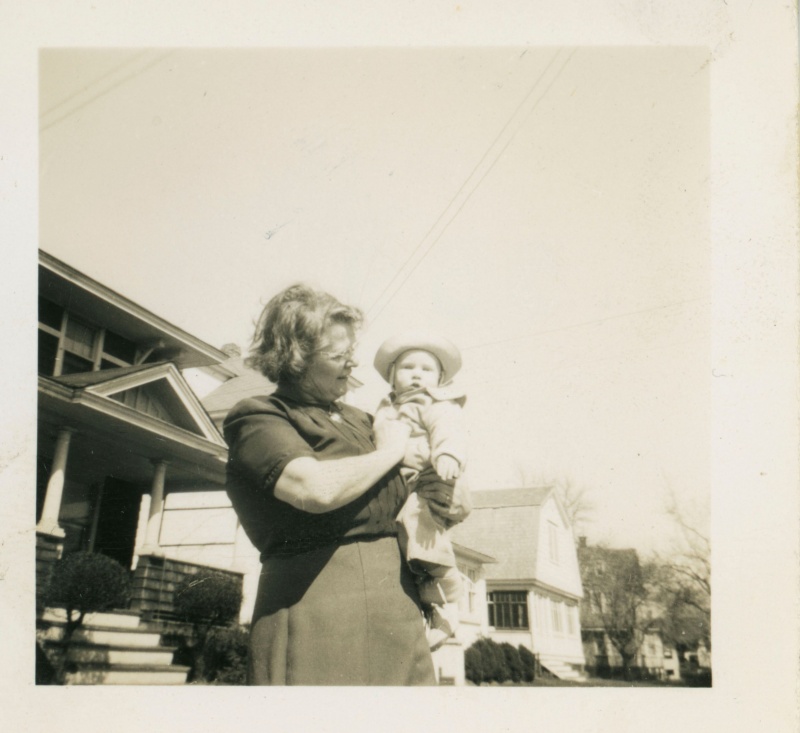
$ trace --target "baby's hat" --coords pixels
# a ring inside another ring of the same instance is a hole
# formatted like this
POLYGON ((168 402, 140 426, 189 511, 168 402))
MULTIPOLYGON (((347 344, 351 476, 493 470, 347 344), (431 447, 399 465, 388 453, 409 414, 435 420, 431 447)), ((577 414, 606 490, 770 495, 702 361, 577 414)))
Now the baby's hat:
POLYGON ((443 368, 442 382, 449 381, 461 369, 462 362, 459 350, 452 342, 440 336, 420 331, 406 333, 387 339, 377 351, 374 362, 375 368, 386 381, 390 382, 392 365, 405 352, 411 350, 423 350, 433 353, 438 359, 443 368))

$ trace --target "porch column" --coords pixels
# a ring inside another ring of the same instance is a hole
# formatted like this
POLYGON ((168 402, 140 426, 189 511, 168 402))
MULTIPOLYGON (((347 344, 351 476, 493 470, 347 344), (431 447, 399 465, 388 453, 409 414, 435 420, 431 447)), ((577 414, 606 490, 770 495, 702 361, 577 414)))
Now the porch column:
POLYGON ((37 532, 48 534, 59 537, 65 537, 65 531, 59 526, 58 521, 62 500, 65 477, 65 473, 71 437, 74 430, 65 426, 59 430, 56 441, 53 463, 48 481, 42 513, 36 528, 37 532))
POLYGON ((151 488, 149 514, 144 543, 139 554, 160 554, 159 533, 163 509, 165 480, 167 461, 159 459, 153 460, 154 470, 151 488))

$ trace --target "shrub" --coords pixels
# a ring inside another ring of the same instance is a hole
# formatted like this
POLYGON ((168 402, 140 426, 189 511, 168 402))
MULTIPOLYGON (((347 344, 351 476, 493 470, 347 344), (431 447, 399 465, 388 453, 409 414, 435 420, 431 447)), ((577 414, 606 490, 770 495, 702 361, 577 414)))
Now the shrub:
POLYGON ((681 673, 683 674, 684 682, 688 687, 712 687, 712 673, 710 669, 704 668, 703 669, 691 670, 681 673))
POLYGON ((483 638, 477 640, 465 653, 465 666, 468 652, 470 654, 472 673, 477 678, 480 669, 480 680, 472 679, 478 684, 482 682, 496 682, 501 683, 507 681, 511 677, 509 668, 504 651, 497 643, 490 639, 483 638))
POLYGON ((522 680, 526 682, 532 682, 535 680, 537 667, 537 661, 536 657, 527 647, 520 645, 518 648, 518 652, 522 670, 522 680))
POLYGON ((175 612, 182 619, 192 624, 193 634, 190 644, 190 651, 192 662, 192 678, 206 679, 205 656, 204 652, 212 625, 220 626, 231 622, 239 615, 242 599, 242 591, 240 583, 233 576, 217 571, 198 573, 188 577, 178 584, 175 590, 174 603, 175 612))
POLYGON ((479 686, 484 680, 484 672, 482 654, 474 645, 465 650, 465 678, 479 686))
POLYGON ((50 579, 45 591, 45 601, 47 605, 63 606, 67 613, 67 623, 64 640, 68 641, 74 631, 83 621, 85 615, 90 612, 101 611, 127 606, 130 595, 130 577, 128 572, 120 563, 105 555, 86 552, 78 552, 69 555, 55 563, 50 579))
POLYGON ((130 574, 120 563, 104 555, 86 552, 77 552, 60 559, 55 563, 42 595, 42 606, 63 606, 66 611, 66 622, 60 651, 55 652, 51 662, 37 645, 37 684, 63 684, 67 670, 68 647, 75 632, 82 624, 87 613, 127 606, 130 596, 130 574))
POLYGON ((213 571, 208 573, 204 572, 189 576, 176 586, 174 598, 174 606, 176 614, 183 619, 195 625, 212 625, 229 623, 238 615, 242 600, 242 592, 240 583, 228 574, 213 571))
POLYGON ((212 629, 207 636, 203 651, 203 662, 204 674, 206 681, 229 685, 245 685, 249 636, 249 628, 242 626, 234 627, 212 629))
POLYGON ((523 677, 523 668, 518 649, 514 647, 509 643, 504 642, 500 644, 500 649, 503 653, 505 666, 508 672, 508 677, 515 683, 522 681, 523 677))

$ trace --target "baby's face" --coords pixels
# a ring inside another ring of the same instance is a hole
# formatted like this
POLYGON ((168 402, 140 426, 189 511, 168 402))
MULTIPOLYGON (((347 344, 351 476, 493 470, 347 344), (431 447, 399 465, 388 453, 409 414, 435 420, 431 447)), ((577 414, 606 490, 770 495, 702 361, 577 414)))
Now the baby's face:
POLYGON ((410 350, 403 353, 395 363, 394 388, 397 395, 413 389, 439 386, 441 370, 438 360, 434 355, 427 351, 421 350, 410 350))

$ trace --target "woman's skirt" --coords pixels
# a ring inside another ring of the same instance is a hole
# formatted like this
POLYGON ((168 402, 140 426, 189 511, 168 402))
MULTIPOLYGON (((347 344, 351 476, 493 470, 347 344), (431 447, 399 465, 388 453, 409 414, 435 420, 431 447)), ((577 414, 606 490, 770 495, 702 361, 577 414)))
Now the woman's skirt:
POLYGON ((255 606, 251 631, 248 683, 254 685, 435 685, 433 663, 426 639, 414 578, 401 557, 396 537, 381 537, 327 547, 295 556, 271 556, 264 561, 255 606))

